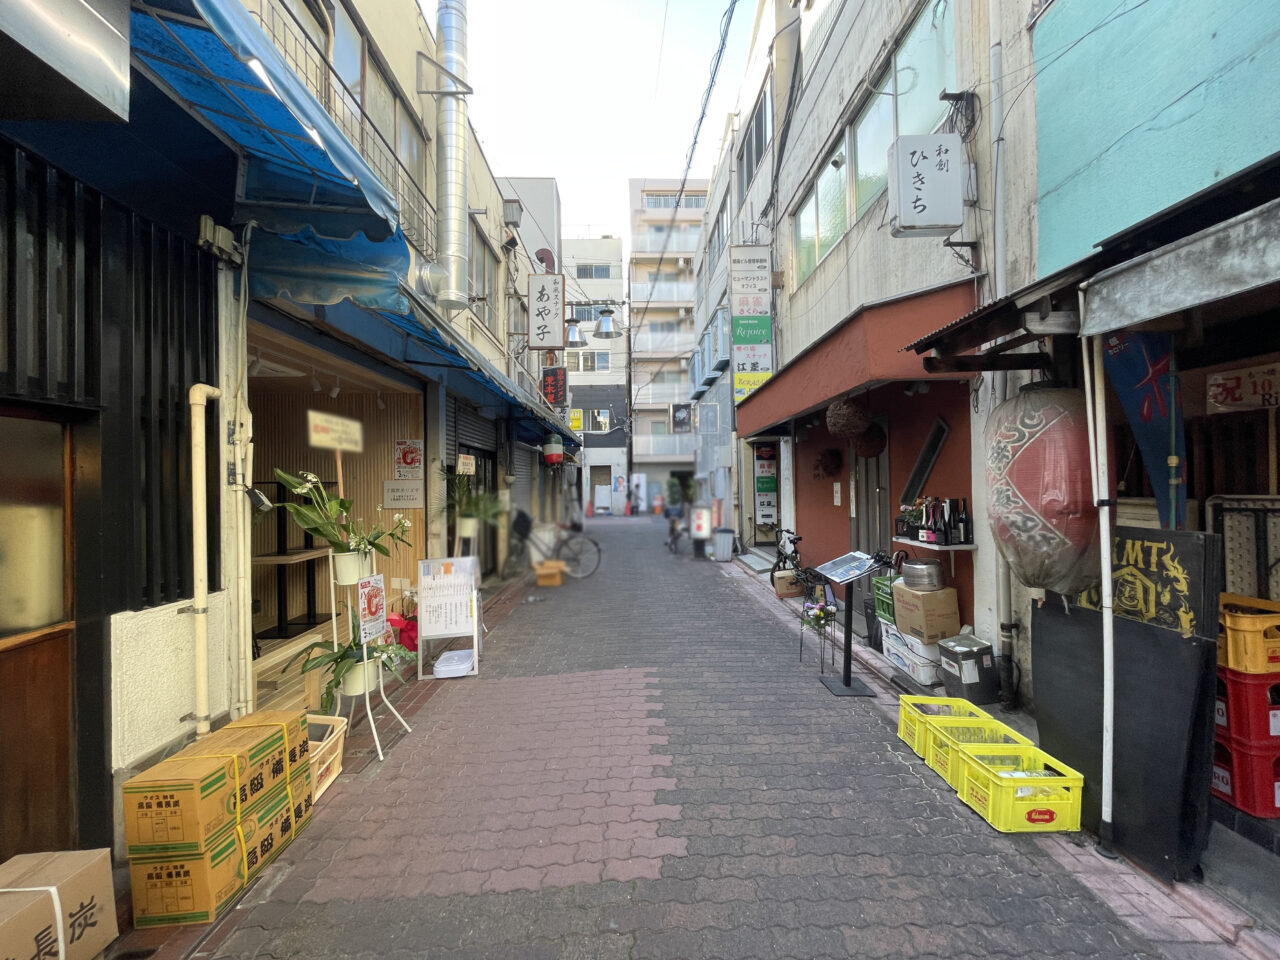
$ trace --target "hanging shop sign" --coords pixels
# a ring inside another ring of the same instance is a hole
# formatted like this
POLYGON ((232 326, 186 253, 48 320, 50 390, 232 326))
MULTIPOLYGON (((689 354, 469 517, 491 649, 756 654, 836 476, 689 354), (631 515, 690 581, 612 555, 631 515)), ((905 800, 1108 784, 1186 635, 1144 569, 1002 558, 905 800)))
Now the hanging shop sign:
POLYGON ((926 135, 899 136, 890 146, 888 184, 890 231, 893 237, 949 236, 963 225, 964 180, 968 167, 960 135, 952 132, 926 135))
POLYGON ((361 643, 380 642, 387 632, 385 592, 383 574, 376 574, 359 580, 358 585, 360 628, 361 643))
POLYGON ((1207 398, 1206 411, 1211 414, 1280 406, 1280 364, 1273 363, 1264 365, 1209 374, 1206 381, 1207 398))
POLYGON ((363 450, 362 422, 314 410, 307 410, 309 443, 312 447, 360 454, 363 450))
POLYGON ((554 407, 561 406, 567 402, 567 368, 562 366, 545 368, 542 372, 542 391, 548 403, 554 407))
POLYGON ((458 454, 455 469, 456 474, 469 476, 475 475, 476 469, 475 455, 458 454))
POLYGON ((565 311, 565 279, 563 274, 536 274, 529 277, 528 297, 529 305, 528 315, 529 319, 528 336, 530 346, 536 349, 558 349, 564 347, 565 311))
POLYGON ((730 246, 729 293, 732 333, 732 360, 734 401, 741 402, 771 377, 773 369, 771 298, 771 264, 769 247, 761 245, 730 246))
POLYGON ((423 440, 395 440, 395 449, 394 474, 396 480, 421 480, 424 476, 423 458, 424 444, 423 440))
POLYGON ((672 404, 671 413, 671 430, 673 434, 686 434, 692 432, 692 404, 686 403, 672 404))
POLYGON ((576 432, 582 432, 583 414, 583 410, 580 408, 569 410, 568 419, 570 429, 576 432))
POLYGON ((755 444, 754 449, 754 472, 756 524, 771 525, 778 523, 778 497, 777 448, 771 444, 755 444))

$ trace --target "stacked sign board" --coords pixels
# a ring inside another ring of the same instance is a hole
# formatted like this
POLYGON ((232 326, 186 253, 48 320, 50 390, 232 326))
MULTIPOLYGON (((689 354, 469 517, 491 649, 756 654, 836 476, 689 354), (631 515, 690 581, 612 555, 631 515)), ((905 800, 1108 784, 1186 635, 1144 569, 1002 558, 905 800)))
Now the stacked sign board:
POLYGON ((772 293, 770 247, 763 245, 740 245, 730 247, 730 303, 733 351, 732 362, 734 401, 739 403, 772 377, 773 365, 771 299, 772 293))

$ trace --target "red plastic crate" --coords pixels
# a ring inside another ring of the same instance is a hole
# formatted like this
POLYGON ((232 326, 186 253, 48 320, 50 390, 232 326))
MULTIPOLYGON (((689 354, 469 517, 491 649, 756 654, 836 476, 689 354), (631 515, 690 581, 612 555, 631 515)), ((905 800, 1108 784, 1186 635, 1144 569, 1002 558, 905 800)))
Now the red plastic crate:
POLYGON ((1280 745, 1280 673, 1266 674, 1243 673, 1219 666, 1218 670, 1217 689, 1215 708, 1215 729, 1220 734, 1225 732, 1230 738, 1245 742, 1253 749, 1263 749, 1280 745))
POLYGON ((1211 789, 1214 794, 1245 813, 1261 818, 1280 818, 1280 745, 1263 749, 1252 749, 1247 743, 1220 735, 1215 739, 1211 789))

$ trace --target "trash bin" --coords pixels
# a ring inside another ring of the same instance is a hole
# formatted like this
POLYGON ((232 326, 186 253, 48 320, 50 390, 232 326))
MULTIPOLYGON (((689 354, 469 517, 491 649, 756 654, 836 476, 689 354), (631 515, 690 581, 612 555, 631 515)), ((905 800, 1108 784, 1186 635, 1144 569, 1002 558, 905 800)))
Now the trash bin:
POLYGON ((714 530, 713 552, 715 560, 721 562, 728 562, 732 561, 735 536, 733 528, 721 527, 714 530))
POLYGON ((991 644, 973 635, 965 634, 939 641, 938 645, 941 656, 942 677, 948 697, 965 699, 974 704, 996 703, 1000 696, 999 674, 991 644))

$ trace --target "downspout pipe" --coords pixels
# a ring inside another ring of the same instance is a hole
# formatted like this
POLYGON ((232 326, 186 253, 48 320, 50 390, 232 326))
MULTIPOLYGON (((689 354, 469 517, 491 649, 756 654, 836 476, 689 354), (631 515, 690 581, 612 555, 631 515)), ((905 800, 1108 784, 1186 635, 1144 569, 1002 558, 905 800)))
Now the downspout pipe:
POLYGON ((437 11, 437 34, 441 66, 445 68, 440 73, 440 88, 443 92, 439 96, 437 114, 438 147, 437 182, 439 255, 445 275, 436 302, 443 309, 457 310, 468 307, 468 210, 467 191, 468 173, 467 106, 459 81, 466 82, 467 25, 465 0, 439 0, 437 11))
MULTIPOLYGON (((1003 53, 997 2, 989 0, 987 7, 989 34, 989 65, 991 80, 991 107, 990 112, 993 183, 992 206, 992 252, 990 268, 993 300, 1002 299, 1007 293, 1006 253, 1007 247, 1004 210, 1005 198, 1005 166, 1001 156, 1003 121, 1003 53)), ((998 657, 1001 702, 1013 706, 1018 702, 1018 693, 1014 678, 1014 647, 1017 628, 1012 611, 1012 575, 1009 561, 997 550, 996 601, 999 641, 998 657)), ((993 375, 993 401, 998 404, 1006 399, 1008 388, 1008 372, 1000 371, 993 375)))
POLYGON ((208 563, 205 410, 209 399, 221 398, 221 392, 218 388, 197 382, 189 388, 191 447, 192 541, 193 587, 195 700, 196 735, 201 738, 210 732, 208 619, 208 563))

